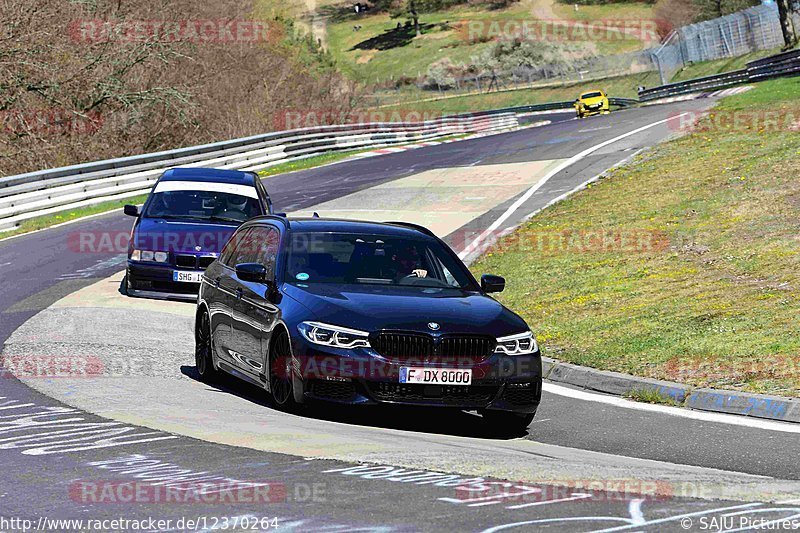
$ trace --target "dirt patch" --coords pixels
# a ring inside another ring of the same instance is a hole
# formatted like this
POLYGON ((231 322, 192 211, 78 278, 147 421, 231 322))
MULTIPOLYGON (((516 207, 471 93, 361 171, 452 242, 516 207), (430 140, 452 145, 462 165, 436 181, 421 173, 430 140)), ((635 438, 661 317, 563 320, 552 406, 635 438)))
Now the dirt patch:
POLYGON ((377 52, 377 50, 370 50, 358 55, 356 62, 358 64, 365 64, 372 60, 377 52))

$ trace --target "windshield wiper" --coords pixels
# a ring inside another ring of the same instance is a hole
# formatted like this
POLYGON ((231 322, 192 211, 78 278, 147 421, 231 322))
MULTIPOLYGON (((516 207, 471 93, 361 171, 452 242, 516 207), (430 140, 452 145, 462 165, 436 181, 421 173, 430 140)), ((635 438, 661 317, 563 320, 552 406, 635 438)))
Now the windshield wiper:
POLYGON ((210 221, 221 221, 237 223, 242 223, 242 220, 232 218, 213 215, 209 216, 187 215, 160 215, 158 216, 154 216, 151 218, 158 218, 180 220, 187 220, 210 221))
POLYGON ((221 221, 237 223, 243 223, 244 221, 235 218, 218 216, 219 215, 211 215, 213 216, 205 217, 204 219, 216 221, 221 221))
POLYGON ((179 215, 165 214, 163 215, 150 215, 145 218, 157 218, 168 219, 185 220, 183 219, 190 220, 194 220, 202 219, 204 218, 190 215, 179 215))

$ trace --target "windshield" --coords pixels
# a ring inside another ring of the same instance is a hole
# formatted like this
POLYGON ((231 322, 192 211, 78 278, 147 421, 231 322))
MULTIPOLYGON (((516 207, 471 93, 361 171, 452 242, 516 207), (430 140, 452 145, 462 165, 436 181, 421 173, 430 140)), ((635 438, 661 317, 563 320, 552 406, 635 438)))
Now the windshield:
POLYGON ((603 96, 601 92, 591 92, 587 93, 584 93, 581 97, 581 99, 586 99, 599 97, 603 96))
POLYGON ((185 190, 176 190, 153 193, 143 216, 149 218, 189 219, 202 220, 216 220, 236 222, 243 222, 250 218, 261 214, 257 200, 246 196, 225 192, 185 190))
POLYGON ((476 289, 474 282, 462 263, 445 250, 441 244, 431 239, 419 239, 378 235, 331 233, 293 233, 286 268, 286 279, 290 282, 313 283, 339 283, 381 285, 402 285, 441 288, 476 289))

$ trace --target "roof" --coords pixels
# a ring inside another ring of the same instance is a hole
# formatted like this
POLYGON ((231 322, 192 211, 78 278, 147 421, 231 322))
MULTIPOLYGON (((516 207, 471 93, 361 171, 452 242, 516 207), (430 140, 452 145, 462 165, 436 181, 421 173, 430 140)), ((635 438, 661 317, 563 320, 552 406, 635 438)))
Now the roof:
POLYGON ((255 176, 253 173, 234 170, 228 170, 209 168, 174 168, 168 170, 163 173, 160 179, 162 181, 193 181, 202 182, 225 183, 245 185, 255 185, 255 176))
MULTIPOLYGON (((406 225, 402 223, 366 221, 332 218, 301 217, 287 219, 291 232, 333 232, 374 234, 401 237, 418 237, 422 235, 433 237, 432 233, 425 228, 418 229, 412 225, 406 225)), ((275 220, 275 216, 251 218, 251 222, 260 219, 269 220, 275 220)))

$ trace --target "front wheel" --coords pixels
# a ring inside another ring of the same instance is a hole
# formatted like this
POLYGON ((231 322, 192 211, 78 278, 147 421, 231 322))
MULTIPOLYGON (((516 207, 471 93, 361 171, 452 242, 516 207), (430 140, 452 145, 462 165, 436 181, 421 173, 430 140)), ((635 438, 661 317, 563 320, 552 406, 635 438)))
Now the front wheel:
POLYGON ((289 409, 295 405, 294 397, 291 366, 291 350, 289 338, 286 333, 281 332, 275 340, 270 355, 270 367, 269 365, 271 395, 275 405, 282 409, 289 409))
POLYGON ((491 425, 494 430, 516 434, 524 432, 534 419, 535 413, 528 414, 524 414, 502 411, 485 411, 483 414, 484 419, 491 425))
POLYGON ((218 373, 213 365, 211 327, 208 313, 203 311, 197 320, 195 335, 196 346, 195 347, 195 355, 196 369, 202 382, 209 383, 214 382, 218 377, 218 373))

